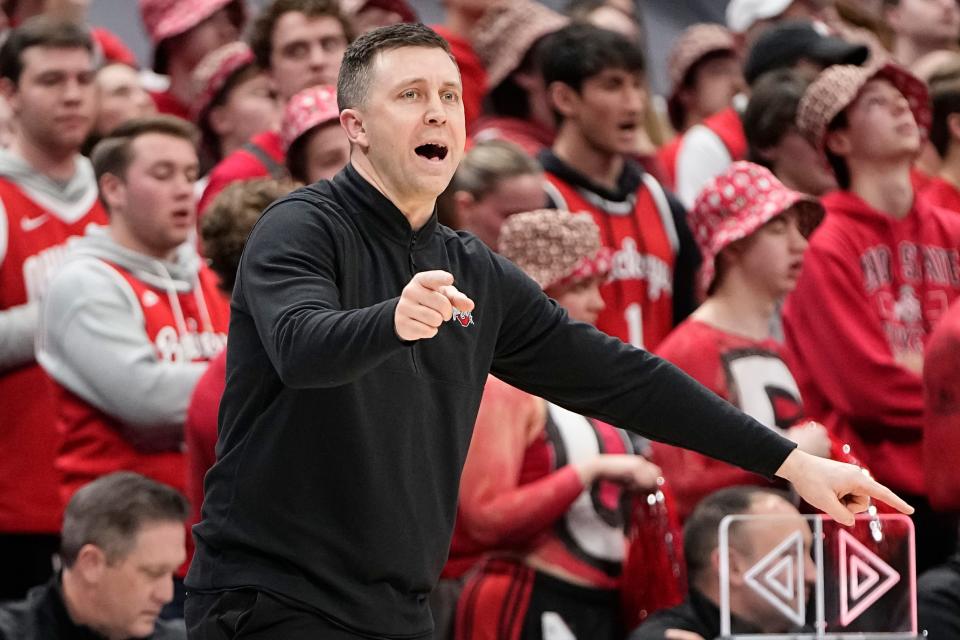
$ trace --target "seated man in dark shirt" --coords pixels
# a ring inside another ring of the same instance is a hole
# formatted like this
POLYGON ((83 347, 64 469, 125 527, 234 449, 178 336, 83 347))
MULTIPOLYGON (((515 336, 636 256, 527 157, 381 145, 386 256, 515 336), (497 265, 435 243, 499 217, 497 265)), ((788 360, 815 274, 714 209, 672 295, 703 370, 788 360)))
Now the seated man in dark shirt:
POLYGON ((688 567, 689 591, 687 599, 679 606, 655 613, 629 636, 631 640, 712 640, 720 636, 720 553, 718 545, 718 529, 723 518, 729 515, 764 515, 787 516, 775 521, 741 523, 730 527, 730 604, 732 631, 737 634, 792 632, 784 616, 745 583, 743 575, 796 529, 801 530, 807 566, 803 572, 808 596, 813 588, 816 574, 810 554, 812 535, 809 527, 792 504, 775 491, 755 486, 738 486, 717 491, 701 501, 687 521, 684 530, 684 555, 688 567))
POLYGON ((921 632, 925 632, 931 640, 936 640, 960 637, 960 551, 944 564, 928 571, 921 576, 917 585, 917 592, 919 624, 921 632))
POLYGON ((118 472, 100 478, 77 491, 66 508, 62 530, 61 556, 64 571, 46 584, 32 589, 25 600, 0 607, 0 640, 124 640, 129 639, 182 640, 187 637, 182 621, 169 622, 156 619, 163 606, 173 598, 173 573, 186 559, 184 523, 189 512, 186 499, 173 489, 131 472, 118 472))

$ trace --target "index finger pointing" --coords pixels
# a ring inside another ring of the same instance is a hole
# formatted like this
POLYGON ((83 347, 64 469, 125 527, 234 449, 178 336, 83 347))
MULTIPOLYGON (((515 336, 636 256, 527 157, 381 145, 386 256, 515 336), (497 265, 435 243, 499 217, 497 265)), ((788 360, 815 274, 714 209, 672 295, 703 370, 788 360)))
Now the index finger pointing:
POLYGON ((426 288, 438 291, 445 286, 452 285, 454 281, 454 277, 451 273, 441 270, 418 272, 413 278, 417 283, 426 288))
POLYGON ((457 289, 452 285, 440 287, 439 292, 446 296, 452 305, 459 310, 463 312, 471 312, 475 306, 474 302, 468 297, 457 289))
POLYGON ((915 509, 885 486, 871 479, 865 478, 866 482, 864 489, 866 494, 879 500, 905 514, 909 515, 913 513, 915 509))

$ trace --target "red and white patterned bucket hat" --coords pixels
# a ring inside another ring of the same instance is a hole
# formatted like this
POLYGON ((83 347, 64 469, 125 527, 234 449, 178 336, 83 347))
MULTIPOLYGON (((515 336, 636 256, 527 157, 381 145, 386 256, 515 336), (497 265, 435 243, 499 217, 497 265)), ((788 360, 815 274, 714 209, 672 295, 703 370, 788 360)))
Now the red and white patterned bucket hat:
POLYGON ((721 251, 735 241, 748 237, 769 221, 798 204, 801 231, 807 237, 824 217, 824 209, 816 198, 790 189, 781 183, 777 177, 766 168, 750 162, 737 161, 705 185, 688 214, 689 225, 700 250, 703 259, 699 283, 703 292, 708 291, 716 273, 715 260, 721 251))
POLYGON ((285 108, 281 126, 281 137, 285 153, 291 147, 296 140, 315 127, 328 122, 338 120, 340 111, 338 106, 335 87, 327 85, 317 85, 300 91, 289 100, 285 108))
POLYGON ((824 149, 827 128, 834 118, 853 103, 867 82, 875 78, 886 79, 897 88, 907 101, 919 128, 922 140, 926 140, 932 121, 932 112, 927 88, 924 82, 899 65, 888 61, 865 67, 850 65, 834 65, 825 69, 807 89, 798 106, 797 119, 798 130, 822 153, 824 149))
POLYGON ((498 242, 498 252, 516 264, 545 290, 557 286, 580 281, 596 276, 606 277, 612 266, 612 252, 602 245, 599 228, 589 213, 571 213, 563 210, 543 209, 510 215, 502 225, 498 242))

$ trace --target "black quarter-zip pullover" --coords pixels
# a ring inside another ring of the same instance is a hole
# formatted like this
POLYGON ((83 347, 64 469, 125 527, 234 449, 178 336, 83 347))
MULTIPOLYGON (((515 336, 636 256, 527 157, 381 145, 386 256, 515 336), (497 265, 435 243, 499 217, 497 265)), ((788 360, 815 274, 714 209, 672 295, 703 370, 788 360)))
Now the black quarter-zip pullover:
POLYGON ((438 225, 435 215, 416 232, 393 204, 349 166, 334 178, 296 191, 270 207, 251 233, 239 268, 233 297, 227 361, 227 386, 221 405, 217 461, 206 477, 202 522, 194 528, 198 548, 186 583, 190 589, 212 591, 252 586, 295 601, 354 631, 371 637, 422 638, 432 634, 428 597, 446 560, 456 508, 459 480, 488 371, 519 388, 570 409, 669 443, 687 447, 770 477, 795 445, 725 403, 669 363, 572 320, 513 264, 490 251, 475 237, 438 225), (457 287, 477 303, 472 314, 447 321, 434 338, 405 344, 394 332, 394 313, 399 296, 415 272, 435 269, 452 272, 457 287))

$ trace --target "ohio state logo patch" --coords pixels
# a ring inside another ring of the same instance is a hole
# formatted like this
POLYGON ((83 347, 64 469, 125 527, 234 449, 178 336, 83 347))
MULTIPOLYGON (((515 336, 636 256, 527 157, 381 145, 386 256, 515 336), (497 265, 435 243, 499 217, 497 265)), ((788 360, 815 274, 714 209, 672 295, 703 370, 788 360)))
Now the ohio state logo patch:
POLYGON ((451 320, 458 322, 461 326, 466 327, 475 323, 471 312, 467 312, 458 310, 457 308, 453 307, 453 311, 451 320))

